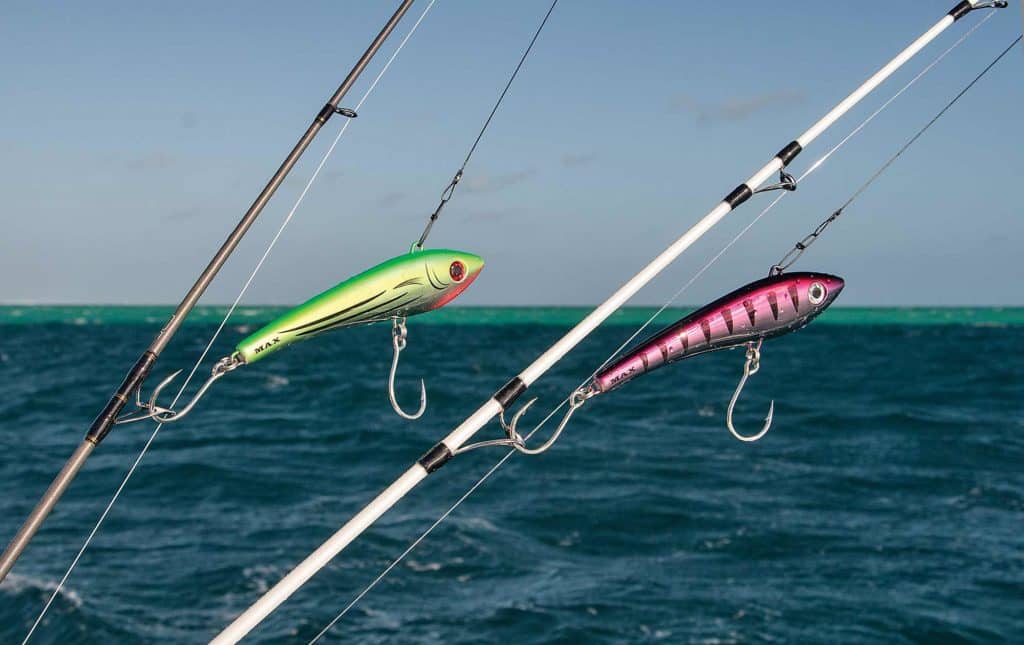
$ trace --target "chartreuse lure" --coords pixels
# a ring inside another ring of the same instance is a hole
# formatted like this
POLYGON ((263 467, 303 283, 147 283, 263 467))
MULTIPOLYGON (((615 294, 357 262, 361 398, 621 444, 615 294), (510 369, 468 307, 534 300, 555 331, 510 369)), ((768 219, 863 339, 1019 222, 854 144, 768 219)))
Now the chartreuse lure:
POLYGON ((405 418, 413 419, 423 415, 426 403, 425 386, 421 380, 420 409, 414 414, 405 413, 398 404, 394 392, 394 382, 399 356, 407 343, 406 318, 442 307, 462 293, 478 276, 485 262, 477 255, 455 250, 433 249, 411 252, 388 260, 346 280, 285 313, 238 343, 232 354, 219 360, 214 366, 211 375, 188 404, 176 410, 159 406, 156 401, 162 391, 181 371, 175 372, 159 384, 146 403, 136 391, 137 411, 117 420, 122 423, 152 418, 162 423, 180 420, 190 411, 213 383, 227 373, 241 366, 251 364, 294 344, 332 330, 391 320, 394 354, 389 379, 389 397, 396 412, 405 418))

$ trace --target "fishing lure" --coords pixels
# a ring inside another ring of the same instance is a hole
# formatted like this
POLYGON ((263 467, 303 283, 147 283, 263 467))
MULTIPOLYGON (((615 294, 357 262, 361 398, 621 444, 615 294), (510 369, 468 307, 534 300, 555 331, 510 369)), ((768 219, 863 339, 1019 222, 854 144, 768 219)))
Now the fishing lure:
POLYGON ((747 379, 759 370, 761 345, 764 340, 799 330, 829 307, 843 289, 845 282, 837 276, 821 273, 795 272, 769 276, 746 285, 712 302, 644 340, 626 355, 598 372, 587 384, 577 389, 569 398, 569 410, 551 437, 539 448, 528 448, 516 428, 519 419, 536 399, 530 401, 507 423, 501 420, 509 439, 482 442, 466 446, 463 450, 490 445, 510 445, 527 454, 540 454, 553 444, 575 411, 591 398, 612 391, 640 376, 666 365, 704 353, 746 345, 746 360, 742 376, 727 409, 726 422, 731 434, 743 441, 756 441, 767 432, 772 422, 774 405, 772 401, 762 429, 754 435, 742 435, 733 427, 733 410, 747 379))
POLYGON ((407 345, 406 318, 442 307, 462 293, 478 276, 485 262, 477 255, 455 250, 433 249, 411 252, 388 260, 344 281, 287 312, 241 341, 232 354, 219 360, 214 366, 211 375, 188 404, 178 410, 161 407, 156 402, 161 392, 182 370, 171 374, 155 388, 148 402, 141 401, 141 396, 136 389, 136 404, 140 411, 118 419, 118 424, 152 418, 165 423, 179 420, 191 410, 214 382, 236 368, 253 363, 296 343, 329 331, 391 320, 394 353, 388 382, 389 398, 396 412, 408 420, 422 416, 426 405, 425 383, 421 380, 420 409, 411 415, 402 410, 395 397, 394 382, 400 353, 407 345))

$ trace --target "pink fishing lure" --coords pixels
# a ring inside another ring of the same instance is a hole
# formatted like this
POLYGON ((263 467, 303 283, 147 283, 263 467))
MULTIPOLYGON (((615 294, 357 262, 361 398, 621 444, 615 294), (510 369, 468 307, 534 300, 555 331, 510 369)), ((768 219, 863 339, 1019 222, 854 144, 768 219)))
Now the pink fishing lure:
POLYGON ((590 395, 607 392, 639 376, 664 365, 706 352, 734 347, 792 332, 806 325, 829 306, 844 288, 844 280, 836 276, 822 273, 794 272, 775 275, 753 282, 726 295, 687 316, 642 342, 628 354, 597 374, 588 389, 590 395))

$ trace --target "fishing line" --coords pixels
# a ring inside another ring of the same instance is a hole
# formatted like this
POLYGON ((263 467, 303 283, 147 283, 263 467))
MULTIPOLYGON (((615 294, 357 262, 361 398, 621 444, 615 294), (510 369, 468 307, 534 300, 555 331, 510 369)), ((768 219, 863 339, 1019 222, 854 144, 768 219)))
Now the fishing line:
MULTIPOLYGON (((434 522, 397 557, 309 642, 311 645, 319 640, 359 602, 488 479, 516 453, 517 449, 510 449, 434 522)), ((701 277, 765 215, 779 203, 790 191, 782 191, 725 245, 658 309, 606 358, 604 362, 577 386, 573 391, 585 385, 618 356, 645 329, 701 277)), ((847 143, 896 99, 919 80, 993 16, 994 9, 926 66, 906 84, 816 161, 796 179, 798 183, 820 168, 822 164, 847 143)), ((915 141, 969 90, 1024 37, 1018 37, 962 90, 923 128, 916 134, 867 181, 854 194, 841 208, 846 208, 915 141)), ((565 398, 556 406, 523 437, 527 441, 570 401, 571 395, 565 398)), ((559 431, 545 442, 546 447, 552 445, 558 436, 559 431)))
POLYGON ((773 273, 780 273, 792 266, 813 243, 820 237, 830 224, 840 217, 846 209, 900 157, 915 142, 1006 55, 1009 51, 1021 41, 1024 36, 1018 36, 927 123, 919 130, 848 198, 839 208, 834 211, 809 234, 802 239, 771 268, 773 273))
MULTIPOLYGON (((172 401, 171 408, 182 395, 233 313, 291 220, 353 119, 346 120, 293 205, 239 293, 225 315, 172 401)), ((69 567, 44 606, 22 643, 24 645, 29 641, 96 534, 164 424, 158 423, 78 552, 69 567)), ((357 113, 437 1, 431 0, 372 82, 354 109, 357 113)))
POLYGON ((518 62, 512 73, 459 168, 448 185, 442 193, 441 200, 429 218, 426 226, 414 247, 422 249, 429 235, 434 224, 453 195, 472 156, 532 49, 559 0, 553 1, 518 62))
MULTIPOLYGON (((512 456, 517 453, 515 449, 509 451, 497 462, 424 532, 413 542, 394 560, 333 619, 307 644, 311 645, 319 640, 395 567, 410 553, 439 525, 453 512, 495 472, 512 456)), ((545 418, 532 430, 524 437, 528 439, 546 423, 569 401, 567 397, 563 402, 551 410, 545 418)))

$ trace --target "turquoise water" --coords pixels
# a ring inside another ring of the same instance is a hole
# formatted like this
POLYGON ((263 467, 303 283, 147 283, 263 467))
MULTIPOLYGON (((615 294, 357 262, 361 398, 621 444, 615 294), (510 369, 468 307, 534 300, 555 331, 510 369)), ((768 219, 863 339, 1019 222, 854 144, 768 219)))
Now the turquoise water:
MULTIPOLYGON (((899 308, 871 307, 833 307, 817 320, 823 323, 859 325, 894 324, 1015 325, 1024 325, 1024 307, 921 307, 899 308)), ((81 325, 94 324, 156 324, 165 322, 174 309, 166 306, 0 305, 0 324, 64 323, 81 325)), ((592 310, 584 307, 463 307, 451 306, 417 318, 417 324, 442 325, 482 325, 527 324, 562 326, 575 324, 592 310)), ((233 313, 233 320, 249 323, 265 323, 289 309, 279 306, 242 306, 233 313)), ((640 325, 656 312, 656 308, 642 307, 627 307, 613 314, 606 323, 610 325, 640 325)), ((229 309, 225 306, 202 306, 195 309, 187 320, 188 324, 218 324, 229 309)), ((666 310, 655 321, 666 324, 692 311, 695 307, 674 307, 666 310)))
MULTIPOLYGON (((552 450, 540 457, 513 457, 330 632, 328 643, 1021 642, 1024 638, 1024 313, 1020 309, 834 309, 801 332, 770 341, 738 407, 737 424, 757 428, 770 399, 776 400, 776 424, 761 443, 741 445, 724 430, 723 414, 742 367, 741 352, 718 352, 667 367, 587 403, 552 450)), ((405 422, 392 414, 384 391, 390 356, 389 327, 381 325, 329 334, 227 375, 186 421, 164 427, 35 637, 37 643, 202 642, 212 636, 580 317, 580 310, 453 309, 412 320, 399 377, 401 399, 412 407, 418 378, 426 378, 430 407, 420 422, 405 422)), ((0 542, 9 538, 78 442, 99 406, 167 317, 167 308, 9 307, 0 308, 0 443, 0 542)), ((505 453, 483 450, 456 458, 432 476, 255 631, 252 643, 305 643, 505 453)), ((151 431, 152 425, 119 426, 101 446, 0 591, 0 642, 20 642, 151 431)), ((540 399, 526 419, 539 419, 629 335, 645 311, 629 310, 596 333, 531 390, 540 399)), ((155 377, 193 364, 219 319, 218 309, 206 309, 182 330, 155 368, 155 377)), ((224 330, 204 368, 275 310, 245 307, 224 330)), ((495 424, 480 436, 500 436, 495 424)))

